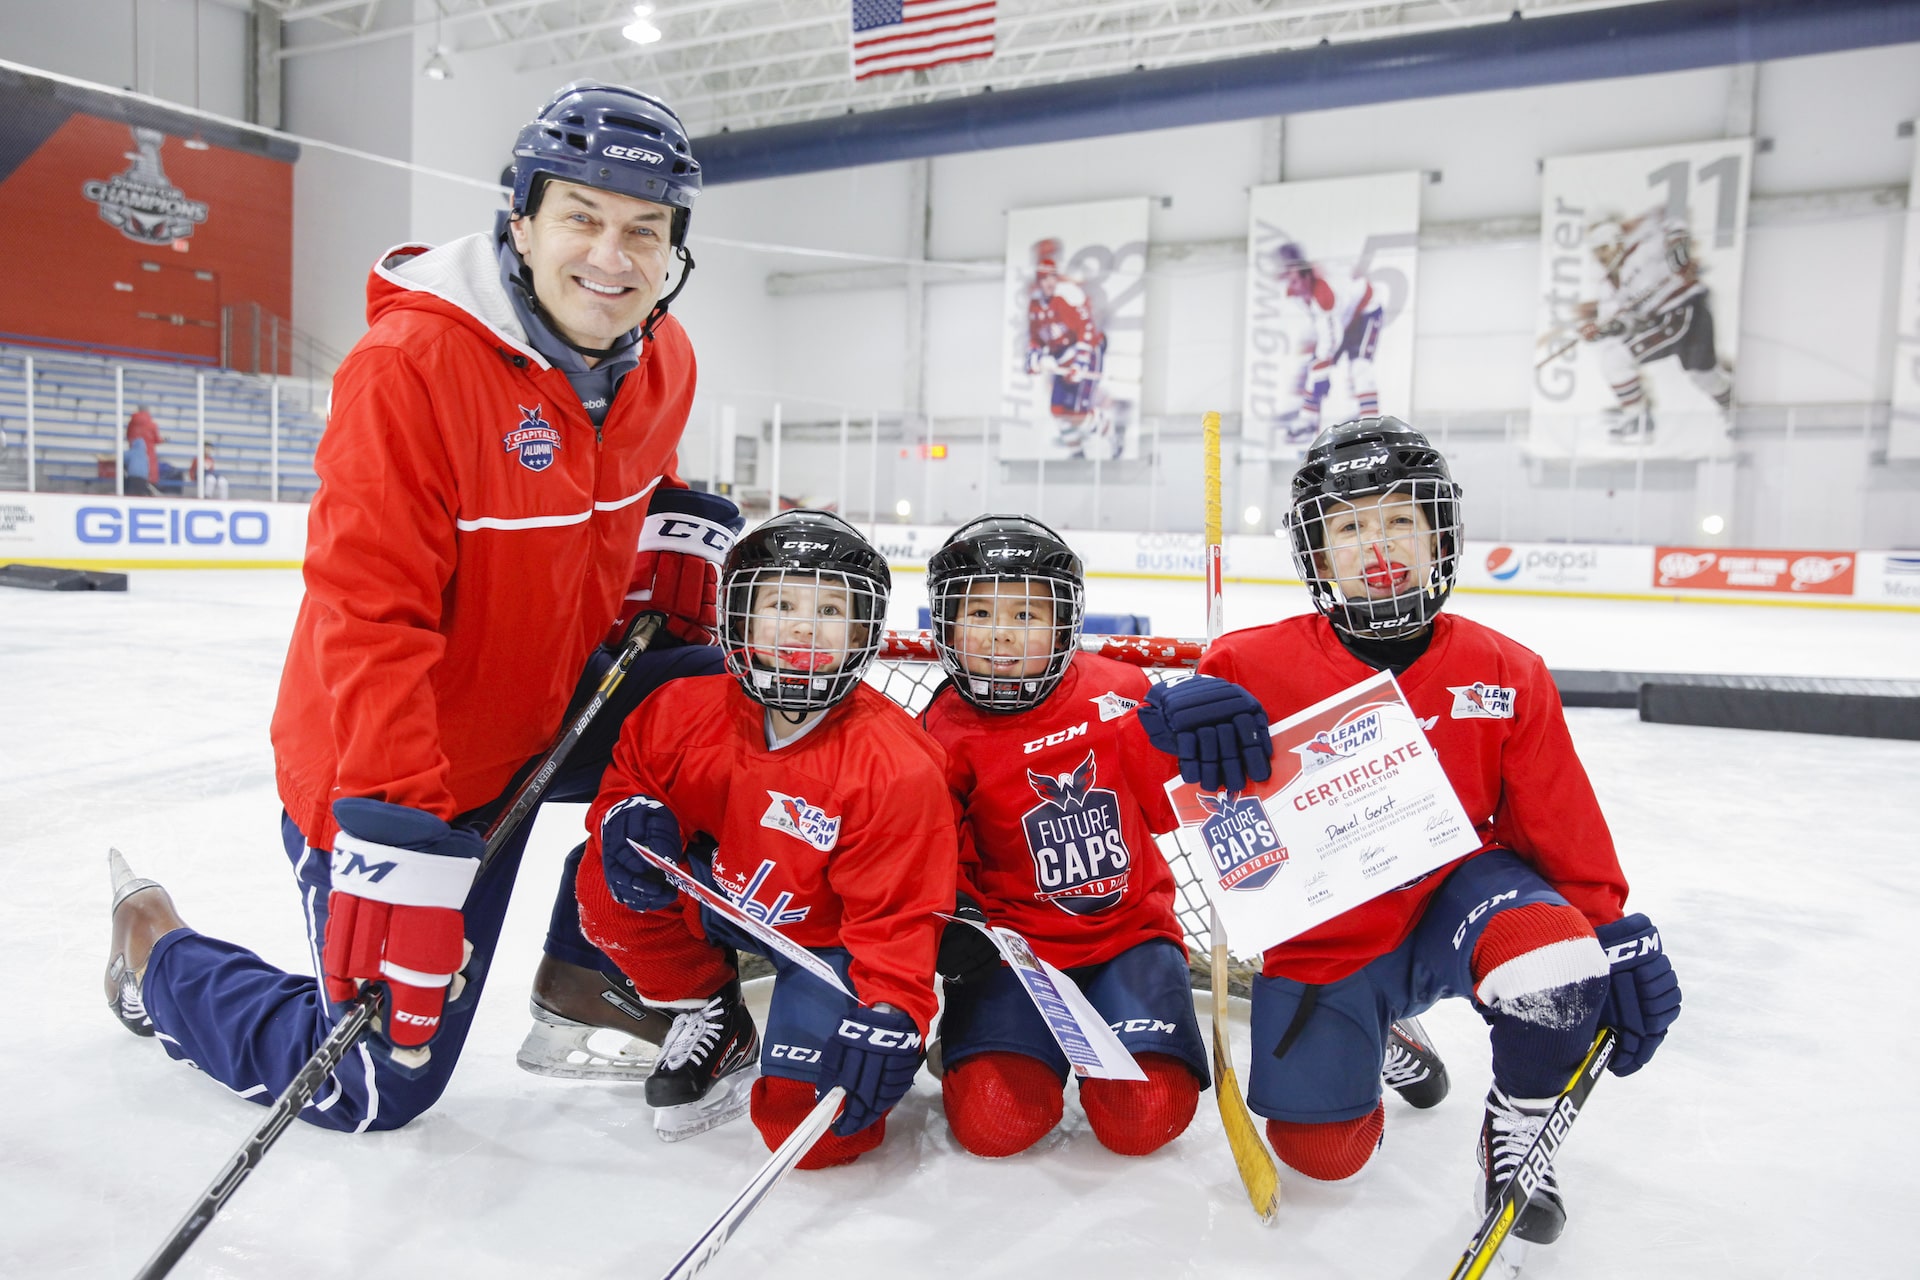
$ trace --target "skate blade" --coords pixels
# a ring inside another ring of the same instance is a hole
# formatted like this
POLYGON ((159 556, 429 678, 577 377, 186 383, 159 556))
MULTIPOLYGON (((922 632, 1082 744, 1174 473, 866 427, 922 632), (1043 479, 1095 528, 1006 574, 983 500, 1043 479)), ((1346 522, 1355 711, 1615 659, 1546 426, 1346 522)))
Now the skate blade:
POLYGON ((753 1083, 760 1074, 757 1061, 722 1078, 704 1098, 696 1102, 654 1110, 655 1135, 663 1142, 677 1142, 696 1136, 736 1119, 748 1110, 753 1083))
POLYGON ((596 1027, 564 1020, 536 1007, 536 1019, 515 1056, 518 1065, 530 1073, 551 1078, 636 1083, 644 1084, 655 1064, 659 1047, 612 1029, 596 1027))
POLYGON ((108 856, 112 896, 110 910, 116 910, 128 898, 147 889, 160 887, 157 882, 135 876, 124 857, 117 848, 110 848, 108 856))

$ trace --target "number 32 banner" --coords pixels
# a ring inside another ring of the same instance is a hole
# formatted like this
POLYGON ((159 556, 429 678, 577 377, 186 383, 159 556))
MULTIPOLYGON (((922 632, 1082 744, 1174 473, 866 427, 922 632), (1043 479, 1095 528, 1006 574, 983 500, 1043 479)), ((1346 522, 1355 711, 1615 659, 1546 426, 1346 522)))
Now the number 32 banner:
POLYGON ((1422 177, 1417 171, 1366 177, 1260 186, 1251 191, 1250 208, 1243 439, 1248 449, 1272 458, 1299 459, 1319 427, 1384 412, 1410 418, 1413 371, 1413 310, 1422 177))
POLYGON ((1742 264, 1751 167, 1751 138, 1547 159, 1543 179, 1540 292, 1527 452, 1533 457, 1605 460, 1702 458, 1728 455, 1739 327, 1742 264))
POLYGON ((1113 459, 1139 456, 1138 418, 1143 367, 1148 200, 1139 198, 1068 206, 1014 210, 1008 216, 1001 388, 1001 456, 1010 459, 1113 459))

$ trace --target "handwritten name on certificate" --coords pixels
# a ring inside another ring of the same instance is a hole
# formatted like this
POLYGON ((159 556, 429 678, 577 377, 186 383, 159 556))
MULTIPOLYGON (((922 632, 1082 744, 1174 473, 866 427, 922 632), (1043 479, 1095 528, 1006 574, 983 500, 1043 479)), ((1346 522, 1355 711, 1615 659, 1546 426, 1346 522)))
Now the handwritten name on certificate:
POLYGON ((1244 793, 1206 792, 1175 777, 1166 786, 1190 849, 1196 836, 1205 847, 1202 882, 1238 952, 1266 949, 1478 849, 1479 839, 1392 674, 1384 671, 1272 726, 1273 776, 1244 793))

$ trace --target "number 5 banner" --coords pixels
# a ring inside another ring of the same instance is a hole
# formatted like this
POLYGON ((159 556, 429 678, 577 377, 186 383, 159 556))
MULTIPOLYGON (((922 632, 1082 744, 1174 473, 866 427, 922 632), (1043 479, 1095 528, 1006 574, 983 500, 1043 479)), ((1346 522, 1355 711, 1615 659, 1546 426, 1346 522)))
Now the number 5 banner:
POLYGON ((1249 448, 1280 459, 1298 459, 1320 426, 1381 413, 1410 417, 1413 368, 1413 306, 1422 178, 1418 171, 1356 178, 1280 184, 1253 188, 1250 207, 1243 439, 1249 448))
POLYGON ((1144 198, 1012 211, 1008 214, 1001 389, 1001 456, 1008 459, 1135 458, 1139 453, 1138 417, 1143 366, 1148 200, 1144 198))
POLYGON ((1528 452, 1532 457, 1606 460, 1715 458, 1729 454, 1752 139, 1731 140, 1551 159, 1544 166, 1540 283, 1528 452))

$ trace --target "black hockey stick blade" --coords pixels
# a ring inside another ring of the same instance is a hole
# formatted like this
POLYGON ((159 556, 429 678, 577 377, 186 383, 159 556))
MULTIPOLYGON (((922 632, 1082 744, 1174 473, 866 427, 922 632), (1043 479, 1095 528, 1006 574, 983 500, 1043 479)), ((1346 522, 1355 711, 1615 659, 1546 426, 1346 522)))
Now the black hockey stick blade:
POLYGON ((1486 1273, 1538 1182, 1539 1172, 1550 1167, 1593 1087, 1611 1059, 1617 1044, 1617 1035, 1612 1028, 1602 1028, 1576 1072, 1557 1097, 1555 1106, 1542 1130, 1500 1190, 1467 1249, 1450 1274, 1449 1280, 1478 1280, 1486 1273))
MULTIPOLYGON (((317 1092, 355 1043, 369 1030, 380 1010, 383 988, 377 985, 366 986, 347 1006, 344 1015, 272 1105, 265 1119, 239 1148, 170 1235, 136 1275, 135 1280, 158 1280, 167 1274, 212 1221, 220 1209, 317 1092)), ((538 803, 568 756, 625 676, 633 661, 647 650, 664 623, 664 616, 654 611, 640 616, 596 691, 486 830, 482 867, 492 860, 538 803)))

